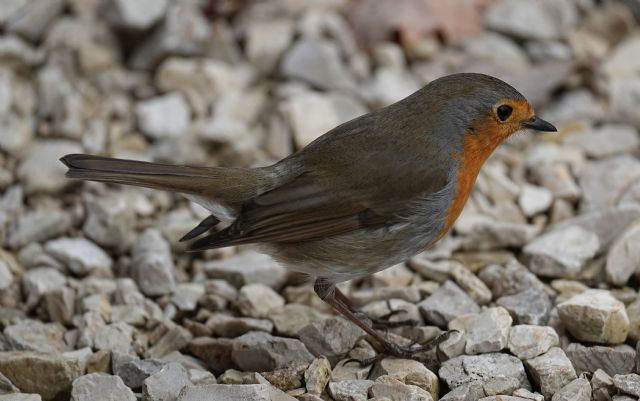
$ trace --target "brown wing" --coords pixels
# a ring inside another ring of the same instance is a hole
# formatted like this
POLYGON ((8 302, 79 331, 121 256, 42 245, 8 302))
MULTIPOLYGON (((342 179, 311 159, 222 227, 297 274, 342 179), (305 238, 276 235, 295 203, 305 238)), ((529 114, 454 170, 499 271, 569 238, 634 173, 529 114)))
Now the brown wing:
POLYGON ((298 242, 336 235, 365 227, 373 227, 388 224, 393 215, 378 215, 363 202, 329 193, 321 188, 310 178, 309 174, 302 174, 290 182, 275 189, 260 195, 244 205, 240 216, 231 226, 219 232, 207 236, 193 243, 191 247, 194 251, 255 242, 298 242))

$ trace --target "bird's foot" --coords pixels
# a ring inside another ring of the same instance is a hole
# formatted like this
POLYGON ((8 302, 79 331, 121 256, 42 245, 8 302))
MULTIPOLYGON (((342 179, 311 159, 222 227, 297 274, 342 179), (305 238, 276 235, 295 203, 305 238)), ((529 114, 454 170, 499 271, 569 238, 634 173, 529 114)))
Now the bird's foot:
POLYGON ((373 328, 382 330, 399 327, 413 327, 417 326, 419 322, 413 319, 409 319, 398 321, 391 321, 390 318, 394 316, 406 313, 408 312, 404 310, 394 310, 380 317, 376 317, 366 316, 371 322, 373 328))
POLYGON ((398 321, 391 321, 390 319, 394 316, 407 313, 407 310, 399 309, 393 310, 389 301, 387 301, 387 306, 390 312, 378 317, 371 316, 363 312, 359 311, 353 311, 356 313, 361 315, 370 321, 372 326, 374 329, 383 330, 400 327, 413 327, 417 326, 419 322, 413 319, 409 319, 398 321))
POLYGON ((424 358, 420 358, 420 354, 430 351, 449 338, 454 333, 458 330, 452 330, 441 334, 427 343, 416 346, 415 342, 406 346, 401 346, 388 340, 382 344, 384 350, 373 357, 361 360, 353 358, 346 362, 357 362, 362 366, 369 366, 389 356, 402 359, 411 359, 421 362, 425 362, 424 358))

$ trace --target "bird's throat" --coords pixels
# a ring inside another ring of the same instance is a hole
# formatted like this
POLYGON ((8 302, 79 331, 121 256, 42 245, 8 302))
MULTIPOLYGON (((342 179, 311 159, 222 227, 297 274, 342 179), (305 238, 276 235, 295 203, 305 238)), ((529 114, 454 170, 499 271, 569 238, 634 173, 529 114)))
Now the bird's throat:
POLYGON ((452 226, 461 213, 471 193, 476 180, 482 166, 487 159, 491 154, 504 139, 504 137, 500 135, 493 129, 492 124, 487 124, 479 127, 475 127, 466 134, 464 139, 462 152, 451 155, 458 161, 458 168, 456 177, 457 182, 454 199, 448 211, 443 231, 439 237, 444 236, 452 226))

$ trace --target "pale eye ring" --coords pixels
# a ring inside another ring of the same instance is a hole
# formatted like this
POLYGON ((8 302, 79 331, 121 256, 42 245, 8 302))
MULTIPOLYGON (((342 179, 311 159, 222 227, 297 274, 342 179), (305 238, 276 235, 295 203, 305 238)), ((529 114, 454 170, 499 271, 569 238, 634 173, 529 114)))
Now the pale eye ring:
POLYGON ((508 119, 512 113, 513 110, 511 106, 507 105, 501 105, 496 109, 496 113, 499 119, 504 122, 504 121, 508 119))

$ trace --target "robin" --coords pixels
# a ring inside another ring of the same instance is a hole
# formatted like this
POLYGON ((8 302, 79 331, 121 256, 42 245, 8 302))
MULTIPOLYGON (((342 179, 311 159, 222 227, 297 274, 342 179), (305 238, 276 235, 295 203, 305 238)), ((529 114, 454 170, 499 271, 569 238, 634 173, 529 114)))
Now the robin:
POLYGON ((210 210, 211 215, 182 238, 195 241, 189 246, 192 251, 255 243, 289 269, 309 275, 314 280, 314 289, 317 295, 379 342, 385 353, 405 358, 430 349, 446 338, 446 333, 424 345, 404 347, 390 341, 378 331, 377 321, 361 313, 337 287, 336 283, 368 275, 399 263, 431 246, 448 232, 465 205, 482 165, 498 145, 516 131, 526 128, 541 131, 557 131, 553 125, 536 116, 531 105, 516 89, 499 79, 483 74, 466 73, 451 75, 435 80, 403 100, 340 125, 299 151, 268 167, 255 168, 196 167, 161 164, 77 154, 64 156, 61 160, 69 169, 66 177, 154 188, 181 193, 210 210), (221 221, 225 228, 214 230, 221 221))

